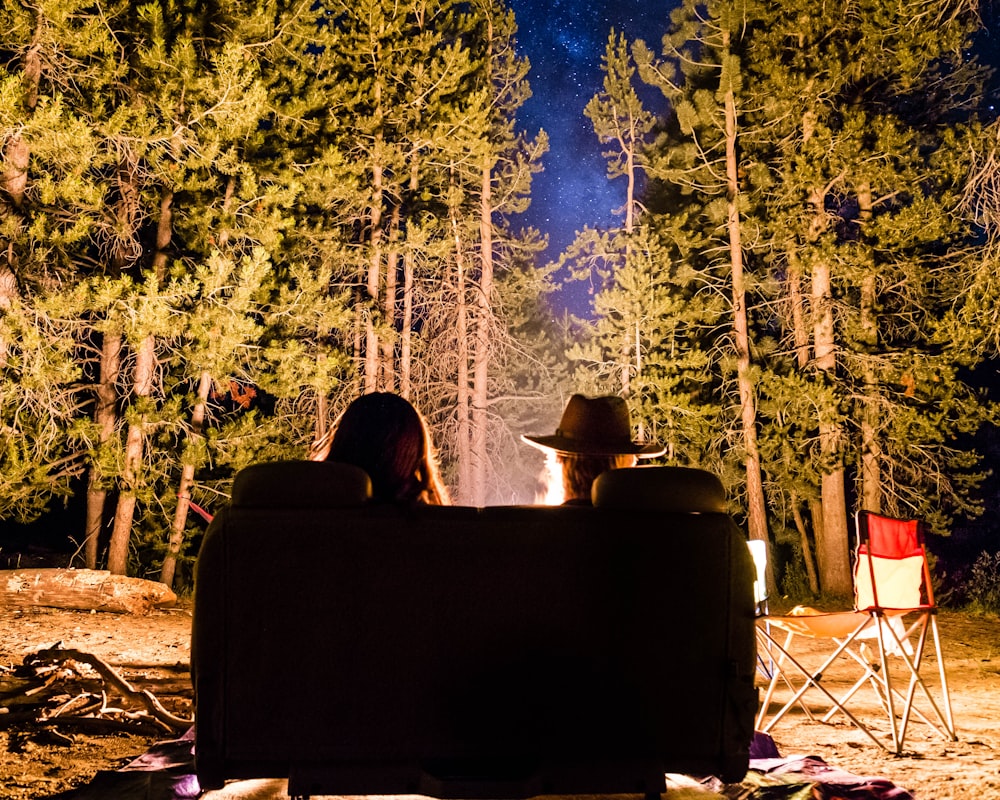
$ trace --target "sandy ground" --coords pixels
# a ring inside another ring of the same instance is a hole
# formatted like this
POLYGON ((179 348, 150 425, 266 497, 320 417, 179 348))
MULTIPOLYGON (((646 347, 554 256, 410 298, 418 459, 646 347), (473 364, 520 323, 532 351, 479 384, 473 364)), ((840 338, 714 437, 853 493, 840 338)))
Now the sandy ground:
MULTIPOLYGON (((816 755, 831 765, 859 775, 884 777, 912 792, 918 800, 1000 799, 1000 621, 945 610, 940 619, 958 738, 956 742, 941 739, 922 723, 912 723, 902 757, 884 751, 847 722, 821 724, 796 713, 779 722, 771 732, 782 756, 816 755)), ((0 609, 0 679, 27 655, 57 643, 96 655, 114 666, 130 681, 157 694, 173 712, 190 714, 189 657, 191 605, 182 603, 178 608, 140 616, 44 609, 17 611, 0 609)), ((99 770, 115 769, 145 751, 154 736, 70 734, 69 741, 52 742, 44 736, 3 725, 0 719, 0 798, 11 800, 41 799, 87 782, 99 770)), ((877 721, 874 706, 861 703, 864 719, 877 721)))

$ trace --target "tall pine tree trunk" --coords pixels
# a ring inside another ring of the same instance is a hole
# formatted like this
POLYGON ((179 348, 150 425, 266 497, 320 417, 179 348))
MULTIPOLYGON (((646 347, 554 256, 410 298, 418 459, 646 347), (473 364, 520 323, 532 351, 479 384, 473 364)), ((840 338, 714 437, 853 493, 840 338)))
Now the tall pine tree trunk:
MULTIPOLYGON (((389 222, 388 245, 386 256, 385 293, 383 307, 385 330, 390 331, 395 329, 397 309, 399 255, 399 233, 401 221, 401 209, 397 202, 393 207, 389 222)), ((382 352, 380 368, 381 372, 381 388, 385 391, 396 391, 397 373, 394 336, 387 334, 381 344, 382 352)))
MULTIPOLYGON (((139 414, 130 421, 126 437, 125 460, 122 477, 122 489, 119 494, 108 553, 108 570, 115 574, 125 574, 127 569, 127 559, 136 500, 135 490, 139 471, 142 465, 145 430, 145 414, 139 414)), ((133 393, 139 406, 152 394, 155 359, 156 338, 154 334, 147 334, 136 345, 135 363, 133 382, 133 393)), ((151 267, 157 282, 161 281, 166 267, 167 257, 166 249, 169 245, 172 233, 172 214, 173 192, 166 188, 162 193, 155 243, 155 250, 151 267)))
MULTIPOLYGON (((852 588, 849 554, 849 538, 846 509, 845 475, 843 466, 832 466, 839 463, 839 452, 842 433, 835 417, 836 409, 820 409, 819 434, 821 453, 825 467, 821 477, 822 527, 817 529, 817 554, 822 592, 838 595, 850 595, 852 588)), ((836 368, 834 323, 830 266, 822 258, 812 265, 812 305, 814 317, 814 352, 816 369, 833 375, 836 368)), ((814 206, 816 214, 825 214, 821 205, 814 206)))
POLYGON ((456 270, 456 311, 457 361, 456 376, 457 398, 456 408, 457 420, 457 440, 456 445, 458 476, 458 495, 461 503, 468 503, 472 494, 471 489, 472 478, 471 461, 470 377, 469 370, 468 310, 466 283, 466 270, 457 209, 453 205, 450 209, 450 220, 453 232, 456 270))
POLYGON ((795 526, 799 536, 800 546, 805 567, 810 591, 814 596, 819 594, 819 584, 812 552, 812 548, 805 521, 800 508, 800 500, 794 489, 790 494, 790 506, 795 526))
MULTIPOLYGON (((109 263, 109 273, 112 278, 118 279, 127 265, 141 257, 142 249, 138 236, 141 212, 137 159, 128 148, 123 148, 116 172, 117 200, 115 208, 116 220, 109 263)), ((104 449, 118 427, 117 384, 121 369, 122 332, 116 330, 103 332, 98 381, 95 391, 94 419, 98 429, 98 451, 104 449)), ((85 518, 85 565, 91 569, 97 568, 99 539, 107 500, 107 489, 102 485, 103 479, 99 457, 89 468, 85 518)))
MULTIPOLYGON (((414 275, 415 271, 414 248, 408 245, 404 249, 402 257, 402 277, 403 281, 401 298, 398 371, 399 391, 401 396, 408 399, 412 392, 411 378, 412 372, 412 344, 414 313, 414 275)), ((419 188, 420 163, 414 153, 410 163, 409 191, 414 195, 419 188)), ((407 237, 410 230, 407 226, 407 237)))
POLYGON ((352 390, 352 396, 359 394, 363 385, 364 363, 365 358, 364 349, 365 320, 364 305, 364 291, 360 286, 356 286, 352 292, 353 308, 352 349, 352 361, 354 369, 351 376, 352 390))
MULTIPOLYGON (((103 337, 98 382, 96 392, 95 422, 97 423, 99 447, 106 444, 114 432, 118 421, 116 385, 121 365, 122 336, 118 333, 106 333, 103 337)), ((94 462, 89 468, 85 518, 85 566, 89 569, 97 569, 99 537, 102 527, 107 491, 101 484, 102 477, 99 463, 94 462)))
POLYGON ((408 247, 403 257, 403 287, 400 344, 399 377, 399 392, 405 398, 409 398, 412 392, 411 377, 414 276, 414 258, 408 247))
POLYGON ((491 300, 492 296, 494 271, 492 232, 492 169, 488 162, 483 164, 480 203, 480 239, 481 249, 473 375, 472 405, 471 472, 471 503, 480 507, 486 505, 486 492, 488 457, 488 384, 491 349, 491 336, 494 324, 491 300))
MULTIPOLYGON (((160 582, 172 588, 176 567, 176 563, 183 545, 187 518, 195 474, 195 464, 186 460, 182 467, 177 503, 167 550, 161 567, 160 582)), ((208 399, 213 383, 211 375, 208 371, 203 371, 200 377, 196 402, 192 412, 191 428, 187 438, 189 446, 204 435, 204 427, 208 399)))
MULTIPOLYGON (((747 315, 739 204, 738 168, 736 151, 737 125, 735 98, 732 87, 727 87, 724 98, 726 137, 727 214, 733 305, 733 318, 737 356, 737 380, 741 411, 741 423, 747 485, 748 532, 750 538, 767 542, 768 536, 765 501, 762 482, 760 454, 758 445, 755 394, 751 374, 749 328, 747 315)), ((774 589, 773 571, 769 561, 768 588, 774 589)), ((724 31, 724 47, 729 48, 729 31, 724 31)))
MULTIPOLYGON (((18 130, 3 144, 2 163, 5 168, 0 174, 0 205, 21 209, 25 198, 31 154, 29 144, 18 130)), ((40 39, 46 22, 41 12, 35 11, 35 28, 31 45, 25 53, 22 78, 25 110, 31 115, 37 107, 42 68, 40 39)), ((17 253, 12 240, 0 258, 0 311, 9 308, 20 293, 17 277, 17 253)), ((0 364, 7 365, 8 343, 0 338, 0 364)))
MULTIPOLYGON (((108 552, 108 568, 111 573, 124 575, 127 571, 127 561, 133 517, 136 504, 136 486, 143 459, 145 427, 145 414, 140 414, 130 422, 127 433, 122 478, 122 488, 119 494, 108 552)), ((133 392, 138 405, 151 395, 155 363, 155 336, 147 335, 137 344, 133 392)))
POLYGON ((367 282, 367 312, 365 316, 365 350, 364 393, 378 391, 380 351, 376 325, 381 281, 382 247, 383 170, 380 164, 376 164, 373 171, 372 182, 373 195, 369 216, 369 241, 370 249, 367 282))
MULTIPOLYGON (((161 567, 160 582, 172 587, 178 558, 182 549, 186 524, 191 498, 191 489, 194 483, 196 465, 192 461, 185 459, 182 464, 181 473, 177 495, 177 502, 166 553, 161 567)), ((195 404, 192 410, 191 425, 186 438, 187 448, 192 451, 203 437, 208 400, 213 384, 212 374, 207 370, 203 369, 200 375, 195 404)), ((223 217, 228 216, 231 211, 236 188, 236 178, 232 175, 228 178, 222 204, 223 217)), ((227 247, 232 232, 224 226, 218 233, 218 249, 223 252, 227 247)))
MULTIPOLYGON (((791 312, 792 333, 797 365, 800 372, 805 372, 809 362, 809 333, 807 328, 802 289, 801 265, 793 245, 788 248, 788 267, 787 282, 791 312)), ((813 595, 818 595, 820 590, 814 555, 807 526, 799 507, 799 497, 793 490, 790 495, 793 517, 800 539, 800 545, 810 590, 813 595)), ((820 535, 817 526, 822 524, 821 503, 816 500, 810 500, 808 505, 813 526, 814 541, 819 541, 820 535)))
MULTIPOLYGON (((866 275, 862 278, 860 304, 860 321, 862 342, 868 350, 864 357, 865 361, 863 374, 864 398, 861 416, 861 504, 864 509, 880 513, 882 505, 881 451, 878 439, 878 429, 879 411, 877 381, 873 360, 873 354, 878 344, 878 328, 875 266, 872 262, 866 275)), ((867 241, 867 229, 872 217, 872 198, 870 184, 865 183, 859 188, 858 197, 862 241, 867 241)))
MULTIPOLYGON (((824 593, 847 596, 852 592, 844 467, 840 461, 841 432, 834 408, 826 409, 820 408, 818 424, 821 456, 823 465, 820 489, 820 507, 811 502, 816 543, 817 564, 821 589, 824 593)), ((811 301, 814 365, 817 370, 830 375, 832 382, 836 381, 836 350, 831 269, 820 248, 821 238, 829 223, 825 207, 826 194, 839 179, 839 175, 829 186, 813 188, 806 199, 811 213, 806 241, 820 252, 811 267, 811 301)), ((807 142, 815 131, 817 115, 808 109, 802 116, 803 144, 807 142)))

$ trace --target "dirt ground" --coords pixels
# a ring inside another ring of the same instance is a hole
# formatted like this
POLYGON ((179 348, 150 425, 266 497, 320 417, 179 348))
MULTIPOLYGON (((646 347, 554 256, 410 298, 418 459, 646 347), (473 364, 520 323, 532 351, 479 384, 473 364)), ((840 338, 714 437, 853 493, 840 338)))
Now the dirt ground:
MULTIPOLYGON (((959 741, 944 741, 919 722, 911 723, 904 755, 898 757, 883 751, 849 723, 821 724, 795 714, 779 722, 771 733, 782 756, 805 755, 818 756, 830 765, 860 775, 886 778, 913 793, 917 800, 959 800, 1000 798, 1000 621, 945 610, 940 621, 959 741)), ((190 715, 189 648, 191 605, 183 602, 178 607, 141 616, 46 609, 14 610, 0 609, 0 681, 28 655, 57 643, 100 657, 139 688, 149 688, 175 715, 190 715)), ((159 736, 63 731, 63 737, 4 724, 0 708, 0 799, 21 800, 44 798, 88 782, 98 770, 116 769, 144 751, 159 736)))
MULTIPOLYGON (((782 756, 815 755, 834 766, 855 774, 886 778, 911 792, 919 800, 997 800, 1000 796, 1000 621, 943 609, 938 616, 958 742, 943 740, 926 725, 912 720, 907 731, 903 755, 897 756, 883 750, 841 716, 833 725, 807 721, 801 713, 781 719, 771 732, 782 756)), ((865 713, 858 715, 880 733, 889 731, 872 698, 859 694, 858 699, 865 713)))
MULTIPOLYGON (((135 688, 150 690, 171 712, 183 717, 191 716, 190 655, 191 605, 183 602, 171 609, 155 611, 146 616, 39 608, 20 610, 0 609, 0 679, 13 676, 12 667, 22 664, 24 657, 55 644, 94 655, 110 665, 135 688)), ((154 740, 173 737, 162 735, 139 735, 121 731, 102 734, 57 728, 67 739, 19 726, 5 726, 0 713, 0 799, 7 800, 37 800, 87 783, 99 770, 117 769, 144 752, 154 740)))

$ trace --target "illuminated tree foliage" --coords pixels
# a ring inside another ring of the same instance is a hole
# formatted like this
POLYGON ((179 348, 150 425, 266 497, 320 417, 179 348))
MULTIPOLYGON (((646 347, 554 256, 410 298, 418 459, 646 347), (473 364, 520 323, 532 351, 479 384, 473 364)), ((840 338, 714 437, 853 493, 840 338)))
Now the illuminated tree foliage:
MULTIPOLYGON (((956 516, 976 514, 975 488, 982 477, 979 456, 966 446, 966 436, 993 418, 993 409, 969 380, 970 371, 994 349, 967 345, 984 340, 990 325, 969 286, 989 290, 983 280, 983 225, 967 204, 969 181, 978 173, 980 198, 988 197, 988 140, 977 119, 984 74, 967 53, 978 24, 975 4, 938 0, 823 7, 728 1, 682 4, 658 53, 638 44, 635 53, 641 75, 670 101, 659 140, 646 153, 651 179, 643 222, 664 241, 669 261, 660 261, 660 274, 692 270, 702 282, 691 302, 729 300, 713 324, 685 331, 710 360, 696 372, 720 402, 722 431, 743 429, 742 437, 703 438, 701 463, 745 459, 747 399, 756 403, 754 420, 772 529, 818 557, 818 589, 832 593, 849 592, 848 534, 850 510, 861 507, 928 518, 943 533, 956 516), (742 263, 748 351, 740 356, 739 293, 730 293, 736 255, 742 263), (735 132, 734 161, 725 157, 727 135, 735 132), (735 250, 732 236, 735 211, 740 239, 735 250)), ((601 322, 626 312, 628 303, 609 294, 601 322)))
POLYGON ((611 31, 602 64, 605 75, 602 91, 584 109, 605 149, 609 179, 624 178, 625 190, 621 227, 606 232, 586 228, 562 258, 574 277, 602 290, 595 293, 593 335, 569 352, 578 367, 577 381, 587 392, 619 392, 626 396, 639 423, 638 437, 665 442, 670 461, 687 464, 701 463, 703 439, 718 422, 701 389, 705 376, 698 373, 708 360, 689 330, 717 317, 721 309, 711 302, 691 302, 701 281, 682 259, 675 258, 670 244, 649 226, 649 204, 657 200, 647 195, 640 203, 640 192, 653 166, 650 160, 656 118, 643 104, 636 90, 636 70, 624 37, 611 31))
MULTIPOLYGON (((64 352, 77 369, 75 382, 53 369, 50 397, 72 396, 76 416, 60 421, 67 434, 60 451, 39 455, 38 464, 57 464, 71 476, 89 470, 85 563, 96 566, 101 531, 111 528, 106 554, 108 568, 123 573, 138 544, 131 535, 137 527, 154 551, 138 553, 147 565, 168 550, 161 574, 169 581, 183 544, 187 508, 198 469, 211 462, 223 468, 249 462, 271 442, 264 425, 243 409, 276 367, 274 347, 263 351, 269 308, 276 291, 270 276, 284 229, 292 224, 282 210, 291 204, 289 192, 252 161, 269 108, 259 76, 275 19, 239 5, 219 5, 212 17, 184 4, 108 4, 98 8, 55 3, 5 8, 4 28, 11 31, 5 60, 6 164, 28 152, 20 182, 6 185, 3 223, 10 281, 19 303, 63 316, 64 340, 53 340, 51 359, 64 352), (69 124, 33 129, 28 123, 44 108, 59 108, 69 124), (52 192, 53 179, 64 173, 75 182, 52 192), (240 457, 233 456, 232 437, 244 442, 240 457)), ((19 481, 41 511, 46 489, 5 468, 4 479, 19 481)), ((3 380, 24 387, 24 362, 7 362, 3 380)), ((205 504, 221 487, 206 475, 198 489, 205 504)), ((53 416, 60 407, 52 398, 44 412, 53 416)), ((3 322, 22 324, 23 316, 9 316, 3 322)))
POLYGON ((67 496, 87 478, 88 513, 79 533, 87 564, 156 575, 169 584, 189 554, 190 507, 218 508, 236 469, 256 461, 300 456, 360 391, 394 389, 412 397, 436 424, 436 437, 452 455, 460 374, 453 353, 436 335, 448 330, 453 345, 460 277, 465 262, 470 386, 476 400, 467 418, 477 426, 499 386, 488 383, 507 326, 486 276, 501 273, 518 246, 500 224, 523 207, 534 160, 545 146, 514 134, 513 117, 525 89, 523 67, 513 54, 513 20, 501 4, 406 3, 222 2, 79 3, 63 0, 2 7, 0 22, 7 34, 0 51, 0 312, 3 516, 27 521, 44 511, 54 495, 67 496))

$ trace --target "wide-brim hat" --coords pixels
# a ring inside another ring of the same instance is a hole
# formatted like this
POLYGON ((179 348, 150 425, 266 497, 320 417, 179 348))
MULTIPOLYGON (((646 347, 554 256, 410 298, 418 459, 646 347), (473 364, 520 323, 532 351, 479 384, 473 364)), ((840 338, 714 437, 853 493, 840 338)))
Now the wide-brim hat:
POLYGON ((655 444, 633 443, 628 405, 623 398, 615 396, 588 397, 574 393, 565 407, 559 426, 554 435, 521 435, 523 441, 541 449, 552 450, 560 453, 601 456, 630 455, 649 458, 664 454, 665 447, 655 444))

